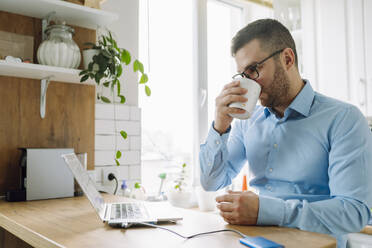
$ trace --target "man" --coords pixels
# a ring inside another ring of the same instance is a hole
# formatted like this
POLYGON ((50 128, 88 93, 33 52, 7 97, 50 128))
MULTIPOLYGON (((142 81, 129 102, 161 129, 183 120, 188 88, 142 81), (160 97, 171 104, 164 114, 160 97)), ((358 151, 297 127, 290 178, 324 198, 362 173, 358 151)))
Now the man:
POLYGON ((233 192, 216 198, 221 215, 229 224, 248 225, 274 225, 294 227, 304 230, 329 234, 337 237, 339 247, 346 247, 346 233, 360 231, 367 223, 370 217, 370 208, 372 201, 372 137, 365 118, 355 106, 330 98, 313 91, 309 81, 302 79, 298 71, 297 58, 295 44, 288 30, 278 20, 264 19, 251 23, 238 32, 232 41, 232 54, 236 61, 238 71, 241 76, 255 80, 263 88, 259 97, 262 106, 257 106, 250 119, 233 121, 228 113, 244 113, 244 110, 228 107, 231 102, 244 102, 248 100, 242 96, 247 91, 239 86, 239 82, 234 81, 226 85, 216 100, 216 114, 205 144, 201 145, 200 157, 201 169, 201 183, 206 190, 213 191, 231 184, 231 180, 236 176, 247 161, 253 177, 248 185, 259 191, 258 195, 252 192, 233 192))

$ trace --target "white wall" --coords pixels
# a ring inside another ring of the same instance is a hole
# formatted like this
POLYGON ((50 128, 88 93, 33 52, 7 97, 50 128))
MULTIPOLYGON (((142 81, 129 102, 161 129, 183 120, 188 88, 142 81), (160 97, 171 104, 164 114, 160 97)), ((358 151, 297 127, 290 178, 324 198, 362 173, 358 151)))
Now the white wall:
MULTIPOLYGON (((123 76, 120 78, 122 93, 126 98, 126 105, 118 104, 115 106, 116 112, 116 132, 123 130, 127 132, 128 137, 125 141, 118 133, 115 134, 114 108, 113 104, 96 103, 95 132, 95 176, 97 185, 102 189, 113 193, 114 186, 114 182, 107 184, 101 188, 103 179, 103 171, 115 172, 119 182, 119 189, 122 178, 127 180, 129 187, 133 187, 134 182, 139 182, 141 179, 141 111, 138 107, 138 76, 133 71, 132 63, 128 66, 124 69, 123 76), (121 165, 117 166, 114 161, 115 155, 115 138, 117 143, 117 147, 122 153, 122 158, 119 160, 121 165)), ((117 40, 118 46, 127 50, 131 53, 133 62, 138 56, 139 37, 138 33, 139 21, 138 14, 139 8, 139 4, 137 0, 107 0, 101 7, 102 10, 117 13, 120 19, 106 27, 113 32, 114 38, 117 40)), ((103 93, 110 96, 110 91, 108 90, 103 93)))
MULTIPOLYGON (((118 42, 118 46, 123 48, 127 50, 131 53, 132 57, 132 61, 134 61, 133 57, 138 58, 138 34, 139 20, 138 16, 139 12, 139 4, 138 0, 108 0, 101 5, 101 9, 115 13, 119 14, 119 19, 115 22, 108 25, 109 29, 114 32, 118 42)), ((132 65, 130 63, 130 67, 125 69, 122 76, 120 80, 121 82, 124 95, 126 98, 126 104, 133 106, 138 106, 138 91, 137 74, 133 72, 132 65)))

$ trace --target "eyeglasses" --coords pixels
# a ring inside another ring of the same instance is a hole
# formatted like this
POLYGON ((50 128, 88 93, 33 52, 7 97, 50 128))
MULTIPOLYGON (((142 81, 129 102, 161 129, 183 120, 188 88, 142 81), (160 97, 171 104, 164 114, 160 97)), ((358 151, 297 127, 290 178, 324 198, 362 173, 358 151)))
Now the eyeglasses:
POLYGON ((285 49, 281 49, 273 53, 272 54, 261 61, 255 64, 249 66, 241 73, 236 74, 231 78, 235 79, 239 76, 243 77, 244 78, 248 78, 253 80, 258 78, 259 76, 259 72, 257 68, 261 65, 267 60, 276 55, 282 52, 285 49))

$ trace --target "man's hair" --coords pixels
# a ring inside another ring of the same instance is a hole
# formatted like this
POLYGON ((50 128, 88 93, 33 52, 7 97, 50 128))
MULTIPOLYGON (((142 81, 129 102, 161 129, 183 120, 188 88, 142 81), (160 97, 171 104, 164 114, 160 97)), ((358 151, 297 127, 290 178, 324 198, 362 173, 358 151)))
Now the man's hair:
POLYGON ((236 55, 236 52, 248 43, 255 39, 259 41, 261 48, 269 53, 272 53, 285 48, 290 48, 293 50, 295 57, 295 64, 298 69, 298 59, 296 50, 295 43, 288 29, 282 24, 278 21, 273 19, 261 19, 248 24, 248 25, 243 28, 233 37, 231 47, 231 53, 233 57, 236 55))

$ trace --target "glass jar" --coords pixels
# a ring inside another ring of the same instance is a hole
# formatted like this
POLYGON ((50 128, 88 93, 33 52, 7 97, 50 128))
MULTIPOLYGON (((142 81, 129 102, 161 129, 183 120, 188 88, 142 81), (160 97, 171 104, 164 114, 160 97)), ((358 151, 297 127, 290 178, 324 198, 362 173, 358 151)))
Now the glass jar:
POLYGON ((76 43, 73 41, 72 36, 74 33, 74 29, 64 24, 49 25, 45 31, 47 35, 47 39, 42 42, 39 47, 37 53, 37 57, 40 64, 54 66, 69 68, 76 68, 80 65, 81 57, 80 50, 76 43))

